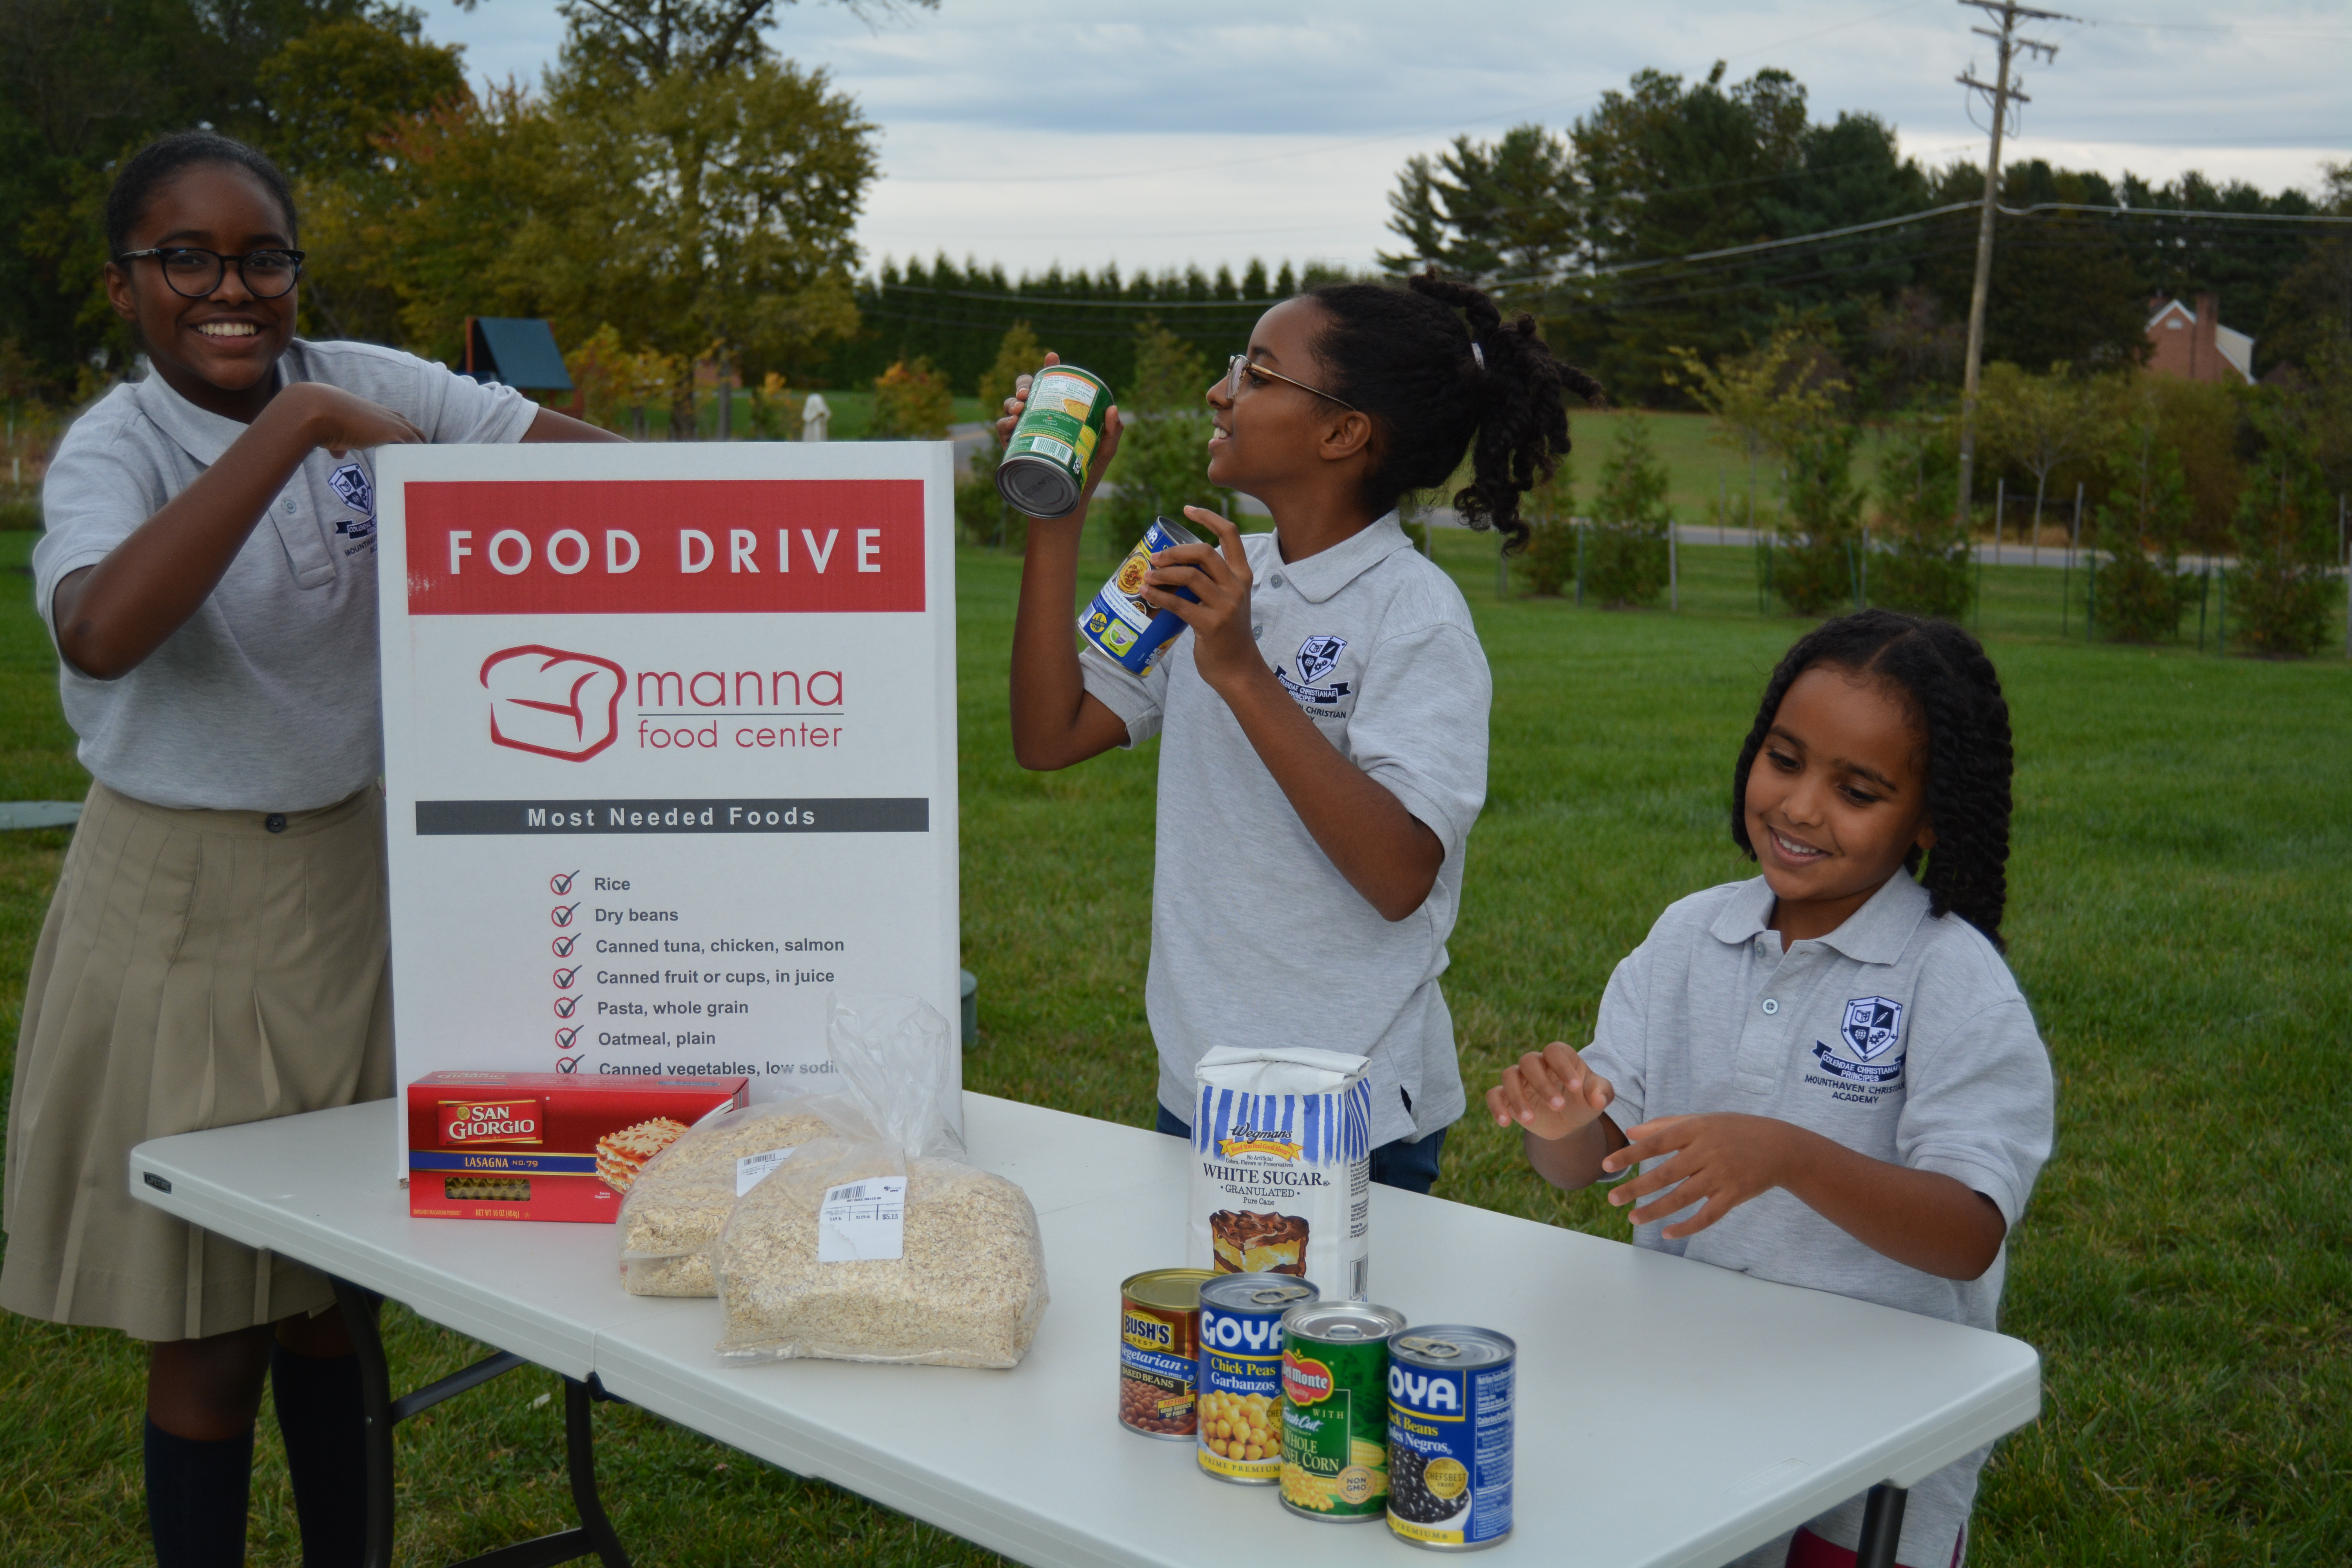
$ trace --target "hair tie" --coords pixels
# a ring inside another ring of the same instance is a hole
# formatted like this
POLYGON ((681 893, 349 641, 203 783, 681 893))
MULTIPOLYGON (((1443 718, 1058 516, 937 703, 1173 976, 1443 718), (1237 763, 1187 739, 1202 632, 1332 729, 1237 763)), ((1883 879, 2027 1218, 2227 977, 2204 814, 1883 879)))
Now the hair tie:
POLYGON ((1482 346, 1474 340, 1471 346, 1473 355, 1478 369, 1483 372, 1486 366, 1482 346))

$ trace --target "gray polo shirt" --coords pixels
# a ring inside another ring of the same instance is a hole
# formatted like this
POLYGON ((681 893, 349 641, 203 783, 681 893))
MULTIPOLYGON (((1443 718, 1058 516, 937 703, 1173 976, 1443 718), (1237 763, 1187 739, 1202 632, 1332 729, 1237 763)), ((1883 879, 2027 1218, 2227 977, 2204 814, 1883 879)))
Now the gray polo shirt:
MULTIPOLYGON (((325 806, 372 782, 382 771, 374 493, 372 454, 355 450, 338 459, 320 448, 306 457, 198 612, 133 670, 112 682, 89 679, 61 659, 62 705, 86 769, 118 792, 165 806, 274 811, 325 806)), ((155 375, 117 387, 77 420, 63 438, 43 487, 46 533, 33 554, 37 609, 50 623, 57 584, 70 572, 96 563, 220 458, 248 426, 194 406, 155 375)), ((311 380, 336 386, 404 415, 435 443, 498 443, 520 440, 538 409, 512 388, 483 385, 422 359, 370 344, 294 341, 278 364, 282 384, 311 380)))
MULTIPOLYGON (((2027 1003, 1991 942, 1958 916, 1931 917, 1929 894, 1907 875, 1897 874, 1833 933, 1788 946, 1767 929, 1775 899, 1762 877, 1714 888, 1675 902, 1611 976, 1585 1058, 1616 1088, 1611 1116, 1622 1130, 1661 1116, 1729 1111, 1772 1117, 1812 1131, 1874 1159, 1948 1175, 1990 1199, 2013 1230, 2052 1146, 2054 1109, 2052 1067, 2027 1003)), ((1636 1228, 1636 1244, 1786 1283, 1817 1289, 1991 1331, 1996 1325, 2007 1247, 1979 1280, 1949 1281, 1901 1265, 1862 1244, 1781 1189, 1754 1198, 1698 1235, 1673 1242, 1659 1234, 1676 1215, 1636 1228)), ((1908 1564, 1949 1563, 1987 1448, 1930 1477, 1911 1491, 1900 1559, 1908 1564)), ((1816 1521, 1815 1530, 1853 1548, 1860 1519, 1859 1503, 1816 1521)))
POLYGON ((1343 879, 1311 837, 1223 701, 1196 671, 1192 637, 1181 637, 1155 671, 1139 679, 1089 648, 1081 658, 1086 688, 1128 723, 1130 745, 1161 732, 1148 1014, 1160 1057, 1159 1101, 1181 1119, 1192 1114, 1194 1063, 1212 1047, 1307 1046, 1364 1055, 1373 1092, 1372 1143, 1425 1136, 1455 1121, 1465 1104, 1450 1016, 1439 984, 1458 909, 1466 838, 1485 800, 1491 679, 1466 605, 1451 578, 1415 552, 1392 512, 1337 546, 1294 563, 1281 561, 1274 533, 1247 536, 1254 632, 1269 667, 1322 734, 1438 836, 1444 858, 1428 900, 1405 920, 1390 923, 1343 879))

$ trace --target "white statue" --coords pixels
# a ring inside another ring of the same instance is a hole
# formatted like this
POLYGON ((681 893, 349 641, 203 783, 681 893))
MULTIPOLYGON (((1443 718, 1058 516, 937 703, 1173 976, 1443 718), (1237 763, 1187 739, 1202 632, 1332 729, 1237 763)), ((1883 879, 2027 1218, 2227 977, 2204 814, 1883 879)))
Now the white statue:
POLYGON ((821 393, 812 392, 803 405, 802 439, 805 442, 821 442, 828 439, 828 429, 831 411, 821 393))

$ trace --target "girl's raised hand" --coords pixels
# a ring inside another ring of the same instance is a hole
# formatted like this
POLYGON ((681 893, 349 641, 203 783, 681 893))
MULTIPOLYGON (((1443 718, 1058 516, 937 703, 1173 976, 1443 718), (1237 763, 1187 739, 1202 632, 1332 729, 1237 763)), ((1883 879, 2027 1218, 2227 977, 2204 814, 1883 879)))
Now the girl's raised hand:
MULTIPOLYGON (((1118 446, 1123 426, 1116 404, 1106 411, 1104 438, 1093 458, 1077 506, 1065 517, 1083 517, 1118 446)), ((1034 377, 1026 374, 1017 376, 1013 395, 1004 399, 995 428, 998 449, 1003 449, 1024 412, 1034 377)), ((1049 369, 1061 363, 1056 353, 1047 352, 1041 368, 1049 369)))
POLYGON ((1498 1084, 1487 1091, 1485 1103, 1500 1126, 1519 1125, 1541 1140, 1555 1141, 1588 1125, 1613 1101, 1613 1088, 1605 1078, 1584 1063, 1579 1052, 1562 1042, 1554 1041, 1540 1053, 1528 1052, 1505 1071, 1498 1084))
POLYGON ((299 419, 305 446, 324 448, 339 458, 353 448, 370 448, 388 445, 425 443, 425 434, 403 416, 349 392, 322 383, 302 382, 288 387, 274 399, 265 414, 283 408, 278 417, 299 419))
POLYGON ((1254 580, 1237 525, 1204 508, 1187 506, 1185 516, 1217 535, 1217 544, 1186 543, 1154 554, 1152 570, 1146 574, 1143 598, 1153 606, 1176 613, 1193 632, 1195 667, 1211 687, 1223 692, 1229 682, 1267 673, 1251 627, 1250 593, 1254 580), (1172 590, 1181 587, 1195 595, 1198 604, 1186 600, 1172 590))
POLYGON ((1657 1194, 1664 1194, 1633 1210, 1629 1217, 1633 1225, 1646 1224, 1703 1203, 1696 1213, 1661 1232, 1666 1239, 1682 1239, 1706 1229, 1738 1205, 1788 1182, 1806 1133, 1790 1123, 1768 1117, 1728 1112, 1663 1117, 1627 1129, 1628 1144, 1603 1158, 1602 1171, 1612 1173, 1668 1155, 1662 1164, 1610 1191, 1612 1205, 1629 1205, 1657 1194))

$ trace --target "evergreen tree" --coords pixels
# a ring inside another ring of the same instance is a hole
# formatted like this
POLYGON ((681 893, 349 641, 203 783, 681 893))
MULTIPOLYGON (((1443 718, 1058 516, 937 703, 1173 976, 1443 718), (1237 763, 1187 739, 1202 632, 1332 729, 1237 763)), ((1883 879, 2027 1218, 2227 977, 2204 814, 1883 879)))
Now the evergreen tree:
POLYGON ((1587 542, 1586 583, 1589 595, 1610 606, 1654 605, 1665 592, 1668 579, 1669 476, 1657 456, 1644 415, 1629 410, 1613 416, 1612 447, 1602 465, 1587 542))

